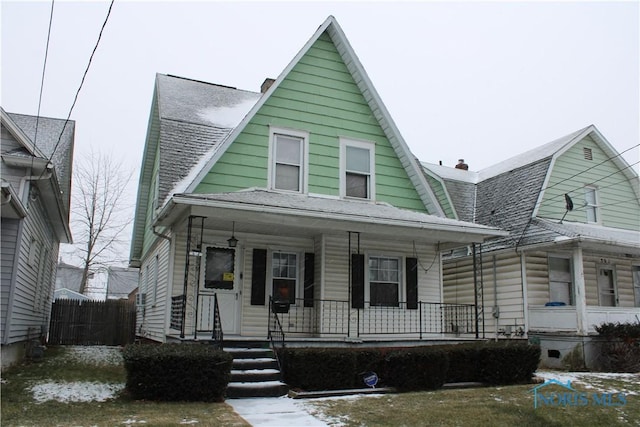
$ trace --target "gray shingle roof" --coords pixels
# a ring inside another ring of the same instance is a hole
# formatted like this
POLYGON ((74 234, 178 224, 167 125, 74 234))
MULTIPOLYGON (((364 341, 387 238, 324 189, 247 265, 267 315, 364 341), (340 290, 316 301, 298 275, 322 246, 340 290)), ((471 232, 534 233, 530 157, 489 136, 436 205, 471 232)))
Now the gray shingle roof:
POLYGON ((62 198, 66 211, 69 212, 70 204, 70 197, 72 173, 73 149, 74 142, 75 122, 72 120, 67 121, 62 119, 43 117, 38 118, 34 116, 12 113, 7 113, 17 126, 21 128, 24 133, 47 158, 51 160, 54 165, 60 188, 64 194, 62 198), (37 124, 37 134, 36 131, 36 122, 37 124))
POLYGON ((188 177, 194 173, 194 169, 206 155, 219 147, 221 143, 241 120, 260 97, 261 94, 174 76, 157 74, 157 97, 160 126, 160 163, 159 186, 160 205, 162 205, 169 195, 188 177))

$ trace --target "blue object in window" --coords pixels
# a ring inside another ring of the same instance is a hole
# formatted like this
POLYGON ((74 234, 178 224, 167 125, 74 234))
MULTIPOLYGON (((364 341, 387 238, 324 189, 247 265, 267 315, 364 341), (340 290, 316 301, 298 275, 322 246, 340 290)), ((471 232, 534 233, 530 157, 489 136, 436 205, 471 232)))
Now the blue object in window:
POLYGON ((566 303, 564 302, 549 302, 544 305, 546 306, 566 306, 566 303))

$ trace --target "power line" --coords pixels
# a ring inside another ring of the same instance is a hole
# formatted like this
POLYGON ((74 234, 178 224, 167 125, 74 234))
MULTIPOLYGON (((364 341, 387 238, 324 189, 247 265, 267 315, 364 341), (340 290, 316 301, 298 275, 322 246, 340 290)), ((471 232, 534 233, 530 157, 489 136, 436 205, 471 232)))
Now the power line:
MULTIPOLYGON (((591 185, 601 181, 619 173, 621 173, 626 169, 632 168, 634 166, 640 163, 639 161, 625 167, 614 172, 589 183, 591 185)), ((564 197, 564 193, 550 197, 547 201, 554 200, 561 197, 564 197)), ((579 186, 565 192, 567 193, 571 193, 580 189, 584 186, 579 186)), ((566 181, 571 178, 567 178, 560 182, 556 184, 556 185, 566 181)), ((541 192, 548 189, 552 187, 547 187, 543 189, 542 188, 541 192)), ((623 181, 631 182, 627 179, 623 181)), ((582 172, 585 172, 591 168, 590 168, 582 172)), ((575 175, 576 176, 580 174, 575 175)))
MULTIPOLYGON (((556 183, 552 185, 546 187, 541 190, 542 191, 552 188, 578 176, 603 164, 618 157, 620 157, 625 153, 631 150, 640 146, 640 144, 636 144, 636 145, 629 148, 623 151, 612 157, 606 159, 601 162, 586 169, 575 174, 556 183)), ((637 162, 630 166, 637 164, 637 162)))
POLYGON ((54 6, 55 0, 52 0, 50 14, 47 37, 42 71, 41 78, 41 83, 39 95, 38 104, 35 127, 33 142, 33 148, 34 152, 31 158, 31 169, 33 169, 33 163, 34 163, 37 145, 37 137, 39 125, 39 120, 40 116, 43 93, 44 84, 46 69, 52 25, 54 6))
POLYGON ((71 106, 67 117, 61 131, 56 144, 50 156, 49 161, 52 159, 60 143, 73 110, 77 101, 87 75, 100 42, 103 33, 109 18, 115 0, 111 0, 108 11, 99 33, 98 38, 90 56, 89 60, 83 75, 79 86, 76 92, 73 102, 71 106))

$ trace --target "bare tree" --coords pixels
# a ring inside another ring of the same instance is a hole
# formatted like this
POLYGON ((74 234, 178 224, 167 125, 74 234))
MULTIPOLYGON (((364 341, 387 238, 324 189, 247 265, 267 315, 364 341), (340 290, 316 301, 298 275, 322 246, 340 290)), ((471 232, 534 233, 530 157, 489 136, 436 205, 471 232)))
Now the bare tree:
POLYGON ((111 156, 92 151, 78 160, 74 166, 74 185, 72 194, 71 223, 74 242, 72 254, 80 262, 83 273, 79 292, 84 293, 87 288, 87 284, 90 274, 104 270, 110 265, 125 263, 128 255, 128 237, 125 233, 133 219, 131 205, 127 199, 127 189, 134 171, 126 169, 122 162, 117 161, 111 156))

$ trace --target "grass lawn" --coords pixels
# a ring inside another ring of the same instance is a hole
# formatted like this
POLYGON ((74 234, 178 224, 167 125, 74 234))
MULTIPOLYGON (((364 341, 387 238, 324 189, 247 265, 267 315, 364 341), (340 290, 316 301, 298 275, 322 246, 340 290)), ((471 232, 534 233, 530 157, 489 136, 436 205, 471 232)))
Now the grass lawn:
MULTIPOLYGON (((588 405, 556 407, 542 405, 534 409, 533 385, 524 385, 467 389, 446 389, 428 392, 304 400, 296 401, 328 425, 337 426, 520 426, 587 426, 640 425, 640 376, 625 375, 569 374, 557 372, 558 380, 564 383, 568 377, 577 393, 585 393, 588 405), (626 394, 625 406, 605 406, 592 404, 591 395, 610 392, 616 397, 620 391, 626 394)), ((126 378, 120 355, 112 350, 100 354, 95 347, 50 347, 45 353, 44 360, 23 365, 2 372, 1 399, 1 423, 2 427, 15 426, 107 426, 141 424, 149 426, 174 426, 184 424, 203 426, 249 426, 226 403, 161 403, 131 400, 122 389, 126 378), (53 388, 60 383, 68 387, 59 389, 53 388), (70 383, 78 387, 70 389, 70 383)), ((544 387, 544 393, 563 393, 568 391, 557 385, 544 387)))
MULTIPOLYGON (((328 399, 308 402, 310 412, 331 424, 349 426, 503 426, 591 426, 640 425, 640 376, 619 378, 596 378, 592 382, 587 374, 578 377, 580 382, 572 382, 572 386, 579 393, 586 393, 586 406, 559 406, 541 405, 535 410, 532 389, 535 385, 524 385, 467 389, 446 389, 430 392, 422 392, 372 396, 355 399, 328 399), (625 406, 607 406, 595 405, 592 400, 592 393, 611 392, 625 390, 626 402, 625 406)), ((554 385, 541 389, 547 396, 553 393, 563 394, 567 389, 554 385)))
MULTIPOLYGON (((112 385, 121 388, 126 380, 126 376, 121 357, 108 359, 92 359, 72 351, 83 349, 72 347, 51 347, 46 350, 44 360, 12 368, 2 372, 1 399, 1 423, 2 427, 17 426, 109 426, 139 424, 150 426, 174 426, 182 424, 196 424, 200 426, 245 426, 249 425, 225 403, 203 403, 173 402, 161 403, 131 400, 123 393, 111 393, 116 397, 103 401, 94 401, 80 402, 74 401, 85 397, 96 389, 96 383, 112 385), (45 400, 47 394, 56 394, 60 397, 68 397, 67 401, 48 400, 40 402, 34 398, 33 386, 37 389, 44 388, 45 400), (54 389, 55 384, 75 384, 74 390, 54 389)), ((96 398, 103 398, 99 393, 96 398)))

